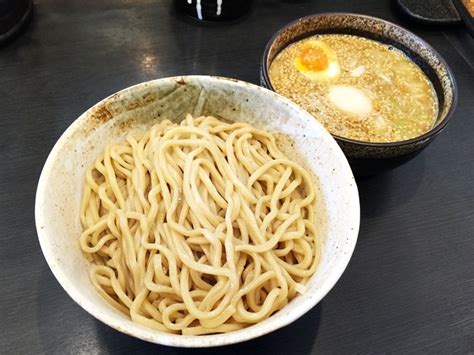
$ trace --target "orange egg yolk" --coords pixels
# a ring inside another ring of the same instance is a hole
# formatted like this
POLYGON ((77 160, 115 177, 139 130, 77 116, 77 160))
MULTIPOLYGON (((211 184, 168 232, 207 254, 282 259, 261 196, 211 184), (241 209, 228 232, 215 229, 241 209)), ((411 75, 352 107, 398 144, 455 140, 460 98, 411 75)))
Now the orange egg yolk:
POLYGON ((312 45, 306 45, 301 49, 299 58, 302 64, 308 69, 312 71, 321 71, 327 69, 329 62, 328 58, 323 49, 319 47, 312 45))

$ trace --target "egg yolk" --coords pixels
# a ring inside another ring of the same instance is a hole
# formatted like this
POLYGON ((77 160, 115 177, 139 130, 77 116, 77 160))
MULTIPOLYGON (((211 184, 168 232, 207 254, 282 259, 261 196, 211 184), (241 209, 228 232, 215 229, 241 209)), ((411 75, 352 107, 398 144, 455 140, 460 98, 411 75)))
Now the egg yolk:
POLYGON ((310 44, 306 44, 302 49, 299 56, 302 65, 308 69, 312 71, 321 71, 327 69, 329 64, 329 61, 327 56, 322 48, 310 44))
POLYGON ((316 81, 335 81, 340 74, 340 68, 337 56, 330 46, 321 41, 315 40, 310 40, 303 44, 298 50, 297 55, 294 60, 294 65, 299 72, 311 80, 316 81))

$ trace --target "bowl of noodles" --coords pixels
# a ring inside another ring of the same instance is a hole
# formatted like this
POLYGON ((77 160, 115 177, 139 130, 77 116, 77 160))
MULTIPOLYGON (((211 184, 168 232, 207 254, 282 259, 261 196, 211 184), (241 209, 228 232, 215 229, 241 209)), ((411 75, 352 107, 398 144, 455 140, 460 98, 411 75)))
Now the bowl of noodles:
POLYGON ((185 76, 160 79, 136 85, 109 96, 82 114, 62 135, 47 158, 37 188, 35 214, 38 236, 43 253, 54 275, 73 300, 97 319, 119 331, 150 342, 177 347, 212 347, 240 342, 261 336, 291 323, 315 306, 332 288, 345 270, 356 244, 360 218, 358 190, 346 158, 330 134, 308 113, 287 99, 266 89, 233 79, 205 76, 185 76))

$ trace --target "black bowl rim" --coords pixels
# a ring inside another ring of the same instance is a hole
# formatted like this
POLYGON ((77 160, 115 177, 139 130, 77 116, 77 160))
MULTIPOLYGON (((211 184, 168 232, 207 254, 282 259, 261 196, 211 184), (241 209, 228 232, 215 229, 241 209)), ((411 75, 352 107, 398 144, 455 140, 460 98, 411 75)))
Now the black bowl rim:
POLYGON ((308 19, 329 16, 336 16, 362 18, 376 20, 394 27, 406 33, 407 36, 411 36, 418 41, 437 57, 440 62, 446 69, 447 74, 451 83, 453 92, 453 97, 451 107, 439 124, 432 128, 427 132, 419 136, 407 140, 392 142, 375 142, 361 141, 343 137, 330 133, 336 140, 360 146, 381 147, 397 147, 404 146, 434 138, 438 134, 445 128, 453 116, 457 106, 458 100, 458 88, 452 71, 443 57, 439 54, 440 53, 424 40, 412 32, 392 22, 376 17, 362 14, 342 12, 326 12, 324 13, 319 13, 302 17, 288 23, 282 27, 271 37, 266 46, 263 54, 261 66, 263 79, 268 89, 276 92, 272 85, 268 75, 267 60, 270 49, 275 40, 287 29, 291 26, 308 19))

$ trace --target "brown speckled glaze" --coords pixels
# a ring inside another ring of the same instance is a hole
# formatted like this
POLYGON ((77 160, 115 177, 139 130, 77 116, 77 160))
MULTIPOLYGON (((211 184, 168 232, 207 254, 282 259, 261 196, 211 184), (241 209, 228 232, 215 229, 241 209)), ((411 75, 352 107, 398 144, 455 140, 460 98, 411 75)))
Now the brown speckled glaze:
POLYGON ((457 102, 457 89, 454 78, 447 64, 439 54, 427 43, 409 31, 385 20, 363 15, 344 13, 326 13, 301 18, 287 25, 277 32, 269 42, 265 50, 261 65, 261 85, 273 90, 268 73, 269 66, 278 53, 290 44, 303 38, 316 34, 339 33, 357 35, 395 46, 409 56, 424 72, 433 84, 438 98, 440 110, 436 123, 430 131, 418 137, 404 141, 388 143, 373 143, 358 141, 333 135, 349 159, 356 174, 365 175, 396 166, 411 158, 424 148, 443 130, 454 113, 457 102), (370 165, 368 160, 372 160, 372 169, 366 169, 370 165), (361 169, 360 162, 364 163, 361 169))

